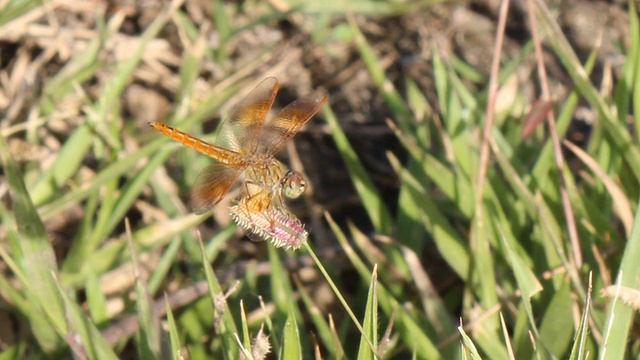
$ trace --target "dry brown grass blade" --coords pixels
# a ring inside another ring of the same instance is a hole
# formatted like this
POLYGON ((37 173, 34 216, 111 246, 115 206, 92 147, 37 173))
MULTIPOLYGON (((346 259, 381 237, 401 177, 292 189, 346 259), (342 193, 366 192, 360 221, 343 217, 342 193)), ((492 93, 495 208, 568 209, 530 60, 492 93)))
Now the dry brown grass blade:
POLYGON ((615 182, 598 164, 592 157, 580 148, 567 140, 563 140, 563 144, 568 148, 587 166, 592 170, 603 183, 611 195, 612 196, 614 212, 616 213, 624 226, 626 235, 630 236, 633 225, 633 212, 627 197, 619 186, 615 182))
POLYGON ((609 298, 618 298, 625 304, 639 311, 640 311, 640 290, 622 286, 611 285, 606 287, 601 290, 601 296, 609 298))
POLYGON ((485 124, 483 132, 483 139, 480 151, 480 167, 476 185, 476 212, 482 222, 481 209, 482 191, 488 170, 490 154, 490 140, 495 118, 495 106, 498 94, 498 86, 499 88, 498 78, 500 66, 500 57, 503 44, 507 17, 510 1, 504 0, 501 2, 500 13, 496 33, 496 38, 492 62, 486 111, 485 124))
MULTIPOLYGON (((572 260, 577 268, 581 267, 583 262, 579 236, 576 225, 575 217, 569 196, 566 187, 566 180, 564 176, 564 160, 559 138, 555 126, 555 116, 552 110, 547 113, 547 122, 553 146, 556 165, 559 175, 560 189, 564 212, 566 220, 567 228, 572 246, 572 260)), ((542 101, 550 101, 550 93, 542 49, 541 40, 538 34, 538 29, 534 7, 533 0, 528 0, 527 3, 532 35, 536 54, 540 84, 542 91, 542 101)))

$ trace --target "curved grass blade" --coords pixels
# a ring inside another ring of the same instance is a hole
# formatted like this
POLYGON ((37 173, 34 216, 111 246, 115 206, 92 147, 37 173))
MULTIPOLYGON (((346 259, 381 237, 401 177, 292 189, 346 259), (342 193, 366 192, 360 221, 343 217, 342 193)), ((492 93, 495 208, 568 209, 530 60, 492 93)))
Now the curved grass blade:
POLYGON ((379 233, 389 235, 392 225, 392 218, 390 213, 379 193, 376 189, 373 183, 341 128, 334 113, 327 104, 323 107, 326 120, 330 127, 332 136, 341 155, 346 165, 355 188, 359 195, 374 227, 379 233))

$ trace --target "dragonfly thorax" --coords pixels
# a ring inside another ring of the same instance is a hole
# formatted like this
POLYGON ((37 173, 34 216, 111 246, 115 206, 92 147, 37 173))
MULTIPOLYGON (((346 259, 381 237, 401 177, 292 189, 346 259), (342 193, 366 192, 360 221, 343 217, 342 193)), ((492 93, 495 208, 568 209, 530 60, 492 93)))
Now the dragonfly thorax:
POLYGON ((246 178, 253 182, 259 183, 260 184, 271 191, 276 191, 285 177, 285 173, 284 166, 277 160, 271 157, 259 156, 253 156, 252 159, 245 162, 250 166, 247 166, 245 174, 246 178))

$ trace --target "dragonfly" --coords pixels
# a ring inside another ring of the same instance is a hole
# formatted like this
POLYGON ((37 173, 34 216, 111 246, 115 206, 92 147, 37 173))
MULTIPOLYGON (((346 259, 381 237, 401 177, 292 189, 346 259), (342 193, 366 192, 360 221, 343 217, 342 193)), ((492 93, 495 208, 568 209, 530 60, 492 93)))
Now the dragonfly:
POLYGON ((319 89, 289 104, 270 118, 269 113, 279 89, 277 78, 269 77, 258 84, 236 107, 231 114, 220 126, 214 143, 209 143, 165 124, 151 121, 150 126, 170 138, 213 158, 217 161, 205 168, 197 177, 191 192, 191 203, 196 214, 203 214, 221 201, 236 182, 242 183, 240 194, 230 208, 231 216, 249 238, 255 241, 267 240, 277 247, 296 249, 305 243, 309 234, 302 222, 289 211, 285 202, 287 198, 294 199, 303 194, 306 188, 306 180, 300 172, 287 169, 275 156, 320 109, 329 98, 325 89, 319 89))

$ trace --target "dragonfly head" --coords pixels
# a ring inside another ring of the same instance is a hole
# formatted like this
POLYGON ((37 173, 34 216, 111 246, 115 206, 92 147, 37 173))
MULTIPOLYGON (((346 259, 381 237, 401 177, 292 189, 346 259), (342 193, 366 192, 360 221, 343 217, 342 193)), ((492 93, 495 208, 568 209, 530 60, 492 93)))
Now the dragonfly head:
POLYGON ((281 181, 281 184, 285 197, 294 199, 300 196, 306 189, 306 181, 301 173, 297 171, 288 171, 281 181))

